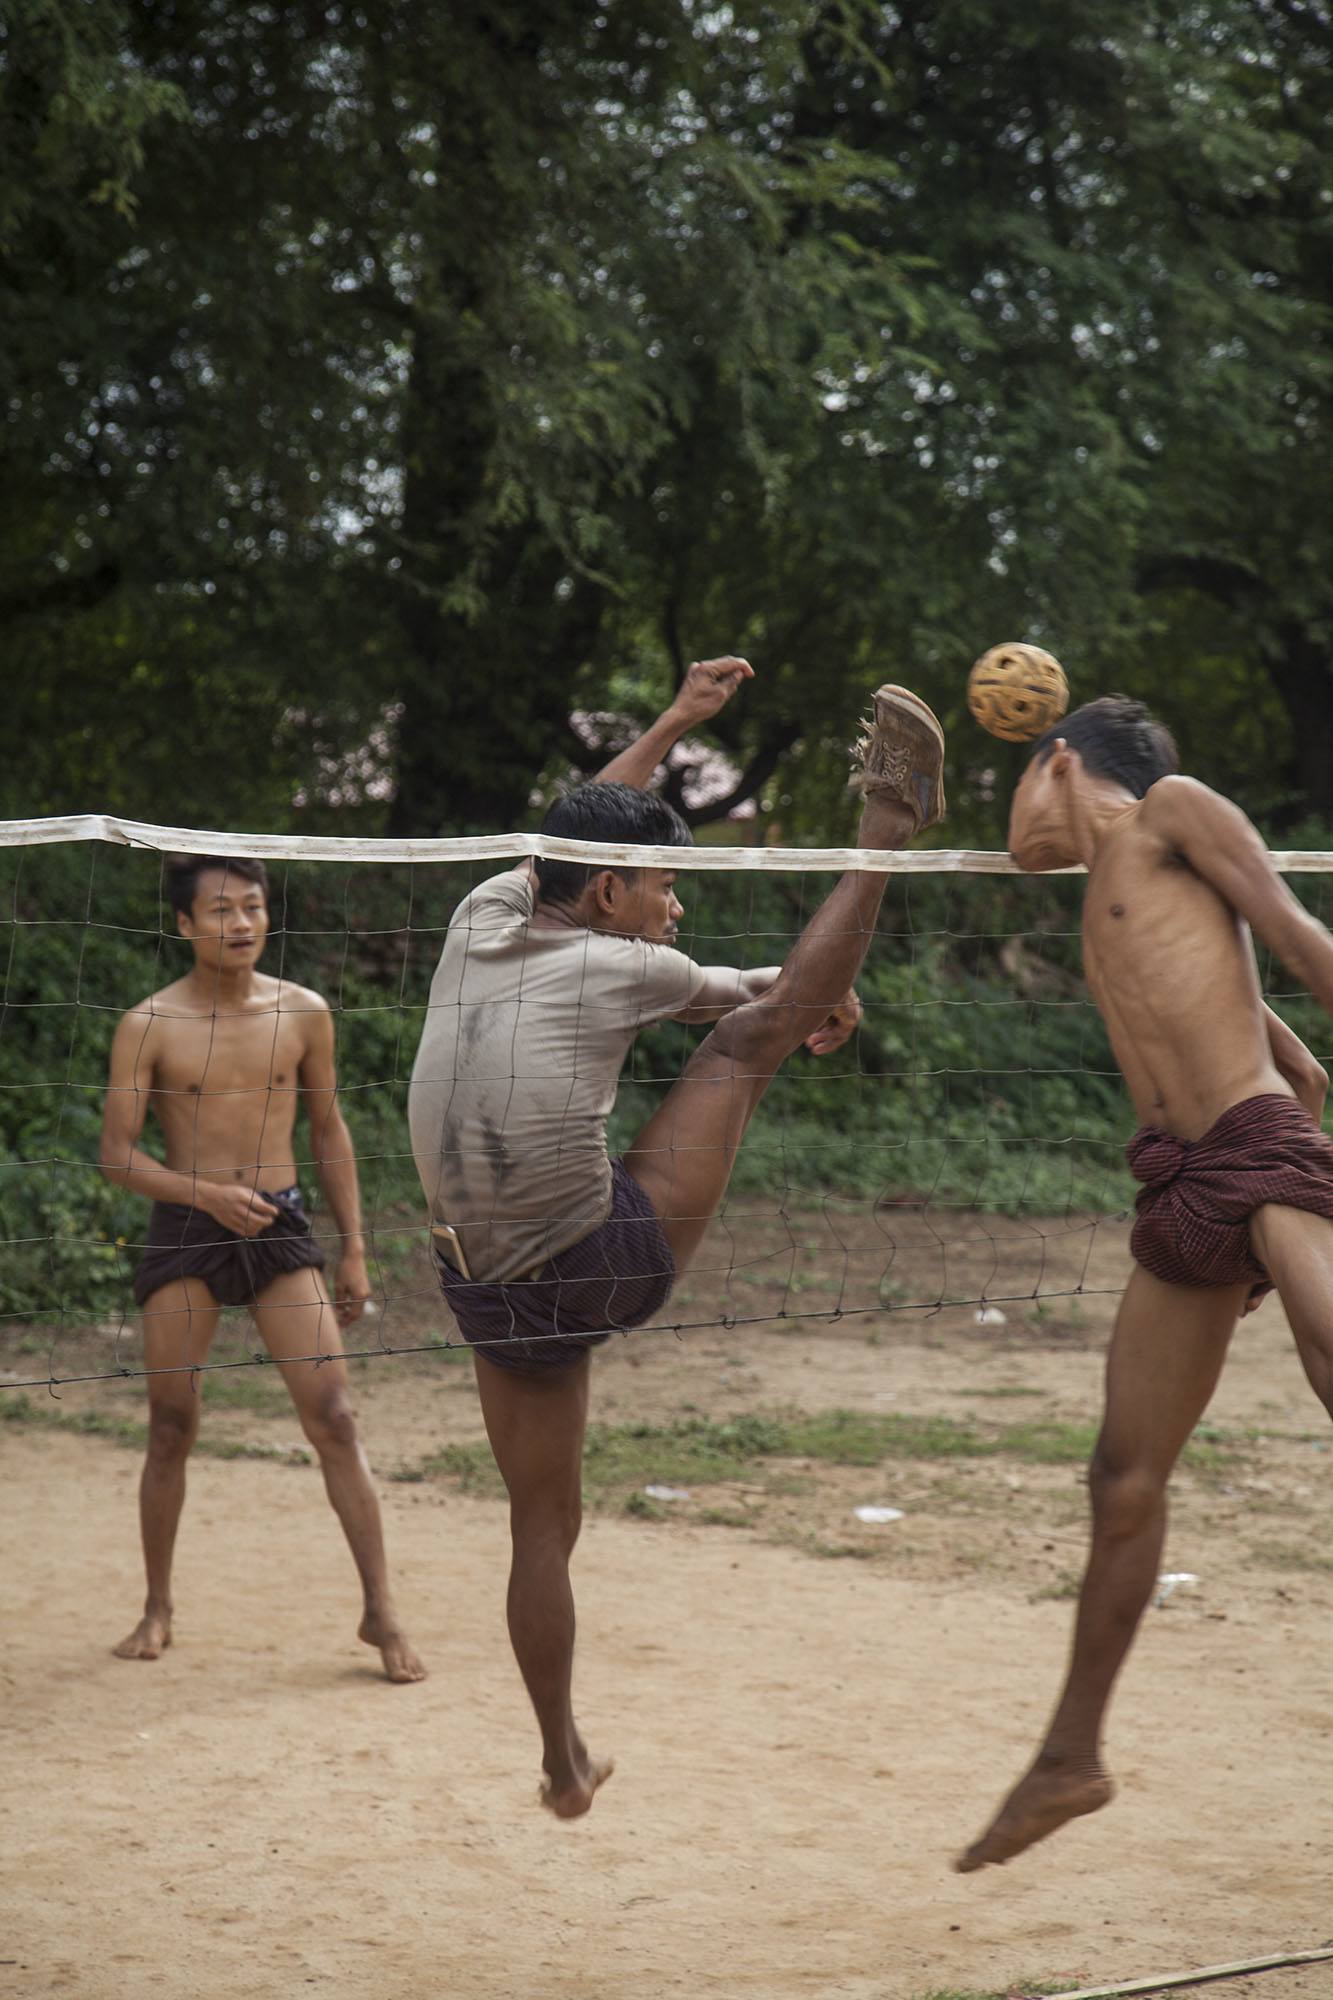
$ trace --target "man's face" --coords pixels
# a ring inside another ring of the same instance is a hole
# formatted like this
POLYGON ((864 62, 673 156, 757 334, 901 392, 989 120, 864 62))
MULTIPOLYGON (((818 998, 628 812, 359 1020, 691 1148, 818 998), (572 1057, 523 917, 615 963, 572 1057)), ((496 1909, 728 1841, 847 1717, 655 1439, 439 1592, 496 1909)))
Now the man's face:
POLYGON ((198 876, 190 914, 178 913, 179 931, 193 942, 197 965, 220 971, 244 970, 258 963, 270 926, 265 891, 257 884, 225 869, 208 869, 198 876))
POLYGON ((622 936, 674 944, 684 909, 674 893, 675 870, 642 867, 626 877, 607 874, 612 892, 607 922, 600 926, 622 936))
POLYGON ((1060 742, 1045 758, 1035 758, 1027 767, 1012 797, 1007 846, 1011 857, 1024 869, 1040 871, 1073 865, 1079 859, 1068 820, 1075 756, 1060 742))

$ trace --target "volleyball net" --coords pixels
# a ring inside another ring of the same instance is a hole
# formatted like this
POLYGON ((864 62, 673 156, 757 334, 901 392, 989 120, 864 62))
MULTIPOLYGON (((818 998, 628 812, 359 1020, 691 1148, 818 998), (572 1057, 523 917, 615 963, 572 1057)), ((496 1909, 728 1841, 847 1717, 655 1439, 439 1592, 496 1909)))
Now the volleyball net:
MULTIPOLYGON (((450 915, 476 885, 526 856, 678 870, 679 948, 700 963, 747 969, 780 963, 841 869, 860 866, 889 875, 883 910, 858 986, 865 1013, 855 1036, 832 1056, 794 1055, 774 1079, 746 1136, 726 1198, 703 1246, 644 1335, 751 1324, 795 1331, 821 1321, 870 1330, 887 1315, 959 1311, 985 1328, 1016 1320, 1058 1330, 1077 1318, 1079 1297, 1120 1291, 1126 1275, 1122 1223, 1133 1196, 1122 1153, 1134 1115, 1079 967, 1079 873, 1024 877, 1003 854, 937 849, 892 853, 770 847, 625 848, 524 834, 418 841, 239 835, 91 817, 0 823, 0 1386, 15 1389, 143 1373, 142 1320, 131 1289, 148 1230, 149 1202, 106 1179, 98 1155, 112 1034, 124 1013, 190 971, 194 961, 165 891, 169 857, 188 854, 262 860, 268 870, 269 940, 258 970, 318 992, 332 1009, 340 1105, 352 1136, 360 1183, 372 1300, 343 1337, 348 1354, 414 1354, 460 1343, 432 1269, 430 1223, 408 1136, 407 1088, 450 915)), ((665 1020, 639 1034, 625 1065, 608 1135, 613 1156, 644 1126, 706 1030, 665 1020)), ((1327 1064, 1333 1056, 1333 1023, 1262 951, 1265 997, 1327 1064)), ((1275 854, 1295 891, 1325 923, 1333 916, 1333 853, 1275 854)), ((302 1191, 333 1278, 339 1243, 302 1120, 295 1153, 302 1191)), ((264 1358, 243 1308, 225 1312, 208 1367, 250 1366, 264 1358)), ((151 1118, 141 1144, 161 1152, 151 1118)))

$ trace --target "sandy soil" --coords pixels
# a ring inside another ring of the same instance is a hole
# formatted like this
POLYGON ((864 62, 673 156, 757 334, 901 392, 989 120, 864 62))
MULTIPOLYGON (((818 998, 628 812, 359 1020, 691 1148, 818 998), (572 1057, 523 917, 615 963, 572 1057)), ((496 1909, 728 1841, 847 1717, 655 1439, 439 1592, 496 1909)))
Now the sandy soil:
MULTIPOLYGON (((961 1879, 947 1865, 1018 1770, 1042 1724, 1062 1666, 1085 1531, 1078 1468, 1029 1462, 1021 1453, 852 1467, 789 1461, 637 1518, 617 1499, 589 1518, 579 1558, 579 1708, 592 1745, 615 1752, 619 1768, 587 1822, 559 1826, 536 1808, 536 1738, 504 1635, 505 1513, 420 1462, 481 1432, 468 1365, 446 1355, 359 1364, 356 1401, 382 1489, 400 1600, 433 1673, 422 1687, 390 1688, 356 1639, 351 1572, 314 1468, 278 1461, 299 1439, 281 1405, 206 1409, 207 1436, 267 1445, 275 1462, 196 1458, 178 1558, 178 1644, 157 1664, 110 1658, 139 1605, 134 1453, 101 1439, 6 1423, 0 1827, 5 1855, 0 1993, 215 2000, 305 1992, 465 2000, 548 1994, 603 2000, 670 1994, 903 2000, 1118 1980, 1318 1945, 1333 1936, 1327 1879, 1333 1770, 1329 1441, 1277 1306, 1245 1323, 1210 1419, 1228 1445, 1222 1470, 1181 1473, 1166 1568, 1198 1575, 1149 1616, 1112 1723, 1117 1804, 1003 1870, 961 1879), (901 1522, 867 1528, 851 1512, 862 1501, 902 1507, 901 1522)), ((633 1338, 598 1357, 595 1414, 608 1424, 839 1408, 943 1415, 984 1425, 1089 1421, 1124 1237, 1105 1224, 1062 1253, 1090 1274, 1084 1298, 1007 1304, 1005 1324, 977 1325, 972 1309, 633 1338)), ((1227 1983, 1227 2000, 1333 1997, 1333 1963, 1227 1983)), ((143 1390, 132 1382, 65 1389, 60 1409, 136 1414, 143 1390)), ((953 1256, 952 1296, 976 1289, 982 1242, 953 1256)), ((66 1364, 98 1353, 93 1333, 61 1344, 66 1364)), ((904 1278, 908 1298, 931 1279, 922 1252, 904 1278)), ((815 1258, 814 1289, 840 1280, 815 1258)))

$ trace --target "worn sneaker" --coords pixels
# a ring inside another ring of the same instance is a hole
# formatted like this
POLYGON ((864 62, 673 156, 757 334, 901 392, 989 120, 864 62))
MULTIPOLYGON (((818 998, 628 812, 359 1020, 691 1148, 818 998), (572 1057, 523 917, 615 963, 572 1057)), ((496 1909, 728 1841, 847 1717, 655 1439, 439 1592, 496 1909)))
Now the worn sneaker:
POLYGON ((915 834, 943 819, 946 807, 943 783, 944 735, 940 724, 926 703, 908 689, 888 683, 875 693, 873 719, 863 723, 864 733, 853 748, 853 786, 864 797, 890 798, 907 805, 916 816, 915 834))

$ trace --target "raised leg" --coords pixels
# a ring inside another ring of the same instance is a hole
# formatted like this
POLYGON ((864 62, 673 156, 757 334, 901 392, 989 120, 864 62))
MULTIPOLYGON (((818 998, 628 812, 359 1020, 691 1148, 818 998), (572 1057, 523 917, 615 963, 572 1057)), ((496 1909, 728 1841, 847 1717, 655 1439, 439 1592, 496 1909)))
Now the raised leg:
POLYGON ((543 1803, 562 1819, 586 1813, 599 1786, 611 1774, 612 1762, 591 1757, 573 1719, 571 1686, 576 1617, 568 1567, 581 1525, 581 1462, 588 1407, 589 1357, 539 1377, 500 1367, 478 1352, 474 1361, 487 1434, 510 1497, 512 1556, 507 1605, 510 1636, 522 1676, 535 1709, 543 1741, 543 1803))
POLYGON ((402 1629, 390 1593, 379 1502, 348 1398, 347 1374, 336 1316, 321 1274, 312 1268, 280 1275, 267 1286, 251 1311, 270 1354, 278 1362, 305 1432, 318 1457, 327 1493, 344 1531, 361 1581, 365 1606, 357 1636, 381 1653, 386 1676, 396 1684, 422 1680, 427 1672, 402 1629))
POLYGON ((1166 1523, 1166 1489, 1171 1469, 1211 1398, 1246 1291, 1243 1287, 1189 1289, 1167 1285, 1135 1266, 1120 1309, 1108 1356, 1105 1416, 1089 1474, 1093 1521, 1092 1545, 1079 1600, 1071 1660, 1060 1702, 1032 1766, 1004 1802, 988 1830, 955 1863, 962 1873, 1005 1861, 1072 1819, 1108 1804, 1114 1790, 1101 1761, 1102 1726, 1109 1698, 1157 1579, 1166 1523))
POLYGON ((1333 1416, 1333 1220, 1287 1207, 1265 1205, 1251 1218, 1251 1239, 1257 1256, 1268 1270, 1281 1296, 1309 1382, 1329 1413, 1333 1416))
POLYGON ((186 1489, 186 1462, 198 1432, 203 1378, 185 1372, 206 1360, 221 1309, 206 1285, 195 1277, 172 1282, 150 1296, 144 1310, 144 1355, 149 1397, 149 1442, 140 1484, 140 1521, 147 1585, 143 1615, 133 1631, 112 1650, 122 1659, 156 1660, 171 1643, 173 1610, 171 1584, 174 1547, 186 1489))
MULTIPOLYGON (((826 1018, 854 984, 870 942, 887 880, 883 873, 855 872, 842 876, 801 935, 769 993, 724 1017, 693 1055, 682 1074, 624 1156, 625 1165, 648 1194, 681 1269, 694 1254, 725 1192, 745 1129, 777 1069, 826 1018)), ((887 799, 869 798, 864 808, 858 840, 866 849, 893 850, 906 845, 917 819, 908 807, 887 799)))

